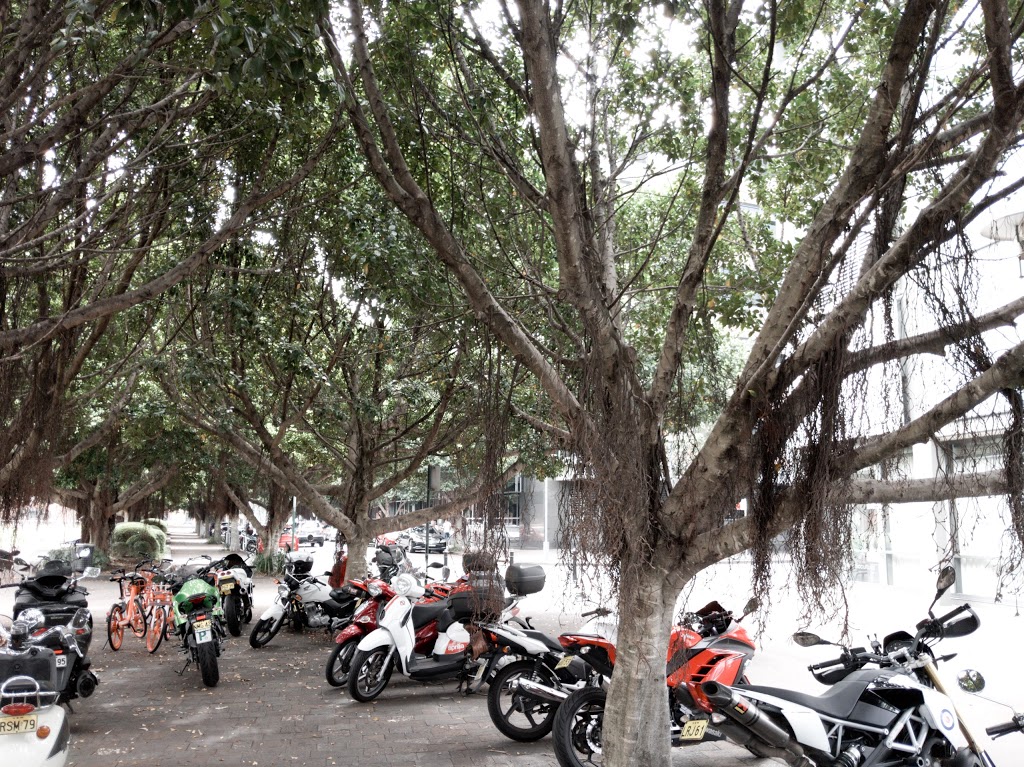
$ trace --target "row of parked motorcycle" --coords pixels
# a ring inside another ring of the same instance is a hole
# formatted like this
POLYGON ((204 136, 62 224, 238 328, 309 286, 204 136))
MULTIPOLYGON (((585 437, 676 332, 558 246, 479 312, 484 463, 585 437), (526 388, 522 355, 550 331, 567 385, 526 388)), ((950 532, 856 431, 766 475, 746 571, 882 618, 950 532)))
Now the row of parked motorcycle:
MULTIPOLYGON (((501 578, 492 557, 466 555, 466 573, 453 582, 443 567, 437 579, 415 572, 400 546, 383 546, 376 551, 377 576, 350 580, 338 589, 312 573, 312 556, 290 556, 273 604, 255 621, 248 641, 254 649, 267 645, 285 624, 336 632, 325 668, 326 681, 362 703, 379 697, 395 672, 420 681, 455 679, 467 694, 487 688, 487 710, 499 732, 523 743, 550 735, 560 767, 602 765, 602 725, 609 684, 615 667, 617 616, 607 609, 593 610, 579 630, 553 637, 534 629, 519 611, 520 599, 543 590, 546 575, 539 566, 511 565, 501 578)), ((954 582, 953 568, 942 569, 932 604, 913 632, 897 631, 865 648, 840 647, 839 658, 808 667, 815 679, 829 687, 820 695, 752 684, 746 670, 757 649, 741 622, 757 605, 753 599, 736 615, 716 602, 680 616, 671 633, 666 670, 672 744, 680 746, 726 739, 761 757, 772 757, 799 767, 995 767, 982 736, 962 720, 936 667, 953 656, 934 653, 939 640, 969 635, 981 625, 973 608, 964 604, 936 618, 933 607, 954 582)), ((91 694, 97 683, 87 656, 92 624, 77 577, 43 571, 18 585, 13 626, 0 636, 0 748, 4 733, 21 734, 37 753, 67 751, 68 725, 58 704, 91 694)), ((160 630, 177 635, 183 652, 199 667, 205 684, 217 684, 216 661, 227 633, 237 636, 252 618, 252 572, 237 554, 220 560, 191 562, 172 571, 144 562, 137 570, 157 572, 172 595, 173 616, 160 630)), ((1024 731, 1024 714, 987 729, 990 738, 1024 731)), ((980 674, 961 674, 960 687, 974 693, 983 688, 980 674)), ((802 632, 793 639, 802 646, 833 643, 802 632)), ((23 757, 25 764, 64 764, 23 757)), ((114 578, 133 582, 124 572, 114 578)))

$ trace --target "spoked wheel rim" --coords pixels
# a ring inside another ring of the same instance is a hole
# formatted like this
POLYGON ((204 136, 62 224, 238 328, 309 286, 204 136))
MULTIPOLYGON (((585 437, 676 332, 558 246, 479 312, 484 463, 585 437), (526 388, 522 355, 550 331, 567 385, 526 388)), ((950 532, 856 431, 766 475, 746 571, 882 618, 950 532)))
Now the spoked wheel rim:
POLYGON ((123 617, 123 609, 119 606, 115 606, 111 608, 108 618, 107 627, 108 641, 112 650, 116 651, 120 649, 123 643, 124 633, 124 627, 122 623, 123 617))
POLYGON ((155 653, 160 646, 165 636, 167 619, 166 612, 163 606, 156 606, 151 610, 146 640, 147 649, 149 653, 155 653))
POLYGON ((384 690, 390 680, 390 647, 382 646, 369 651, 362 659, 356 658, 350 673, 348 684, 350 693, 358 700, 367 701, 374 699, 384 690))
POLYGON ((531 679, 546 685, 553 684, 551 679, 539 677, 533 661, 520 661, 508 665, 499 670, 490 683, 488 691, 488 708, 492 721, 502 734, 517 741, 528 742, 539 740, 551 731, 556 709, 553 703, 520 692, 518 686, 521 679, 531 679))
POLYGON ((554 739, 555 753, 560 767, 603 767, 602 738, 603 717, 606 699, 606 693, 602 688, 588 687, 576 691, 567 698, 558 709, 554 725, 554 739))
POLYGON ((147 631, 148 616, 142 606, 141 602, 135 602, 136 609, 130 622, 129 626, 135 636, 140 638, 146 635, 147 631))
POLYGON ((347 684, 351 668, 352 660, 357 648, 358 642, 356 638, 352 638, 333 649, 328 661, 326 672, 327 681, 331 686, 340 687, 347 684))

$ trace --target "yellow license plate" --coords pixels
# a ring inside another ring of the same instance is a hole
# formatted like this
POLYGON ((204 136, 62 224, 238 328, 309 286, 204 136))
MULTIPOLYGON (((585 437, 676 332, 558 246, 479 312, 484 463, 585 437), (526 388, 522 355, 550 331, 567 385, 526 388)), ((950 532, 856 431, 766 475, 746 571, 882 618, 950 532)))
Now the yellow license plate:
POLYGON ((234 587, 233 583, 230 584, 222 585, 221 584, 220 591, 223 594, 227 594, 231 593, 234 587))
POLYGON ((687 721, 683 726, 680 738, 683 740, 699 740, 703 739, 707 728, 708 720, 701 719, 687 721))
POLYGON ((202 631, 211 629, 212 625, 211 620, 204 620, 200 621, 196 621, 193 625, 194 631, 202 631))
POLYGON ((0 716, 0 735, 13 734, 19 734, 35 732, 38 724, 38 718, 36 715, 12 716, 0 716))
POLYGON ((574 656, 570 655, 566 655, 561 659, 558 662, 555 667, 555 670, 559 670, 565 668, 569 666, 574 656))

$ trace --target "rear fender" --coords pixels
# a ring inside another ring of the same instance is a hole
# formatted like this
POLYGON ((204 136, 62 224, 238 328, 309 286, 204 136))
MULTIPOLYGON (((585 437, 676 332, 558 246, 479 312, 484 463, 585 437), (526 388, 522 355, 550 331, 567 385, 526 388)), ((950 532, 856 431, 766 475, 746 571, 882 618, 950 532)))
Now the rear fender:
POLYGON ((785 719, 796 739, 801 745, 829 753, 830 745, 827 732, 818 713, 808 707, 781 699, 766 693, 741 688, 740 693, 764 709, 767 708, 778 709, 770 715, 778 725, 780 716, 785 719))

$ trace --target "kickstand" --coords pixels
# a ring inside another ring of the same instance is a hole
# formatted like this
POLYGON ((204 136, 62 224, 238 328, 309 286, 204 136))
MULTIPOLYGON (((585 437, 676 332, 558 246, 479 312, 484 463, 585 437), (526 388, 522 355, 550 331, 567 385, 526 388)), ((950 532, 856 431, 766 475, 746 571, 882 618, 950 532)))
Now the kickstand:
POLYGON ((186 662, 183 668, 180 671, 174 672, 181 676, 186 672, 191 664, 192 660, 190 656, 186 661, 186 662))

